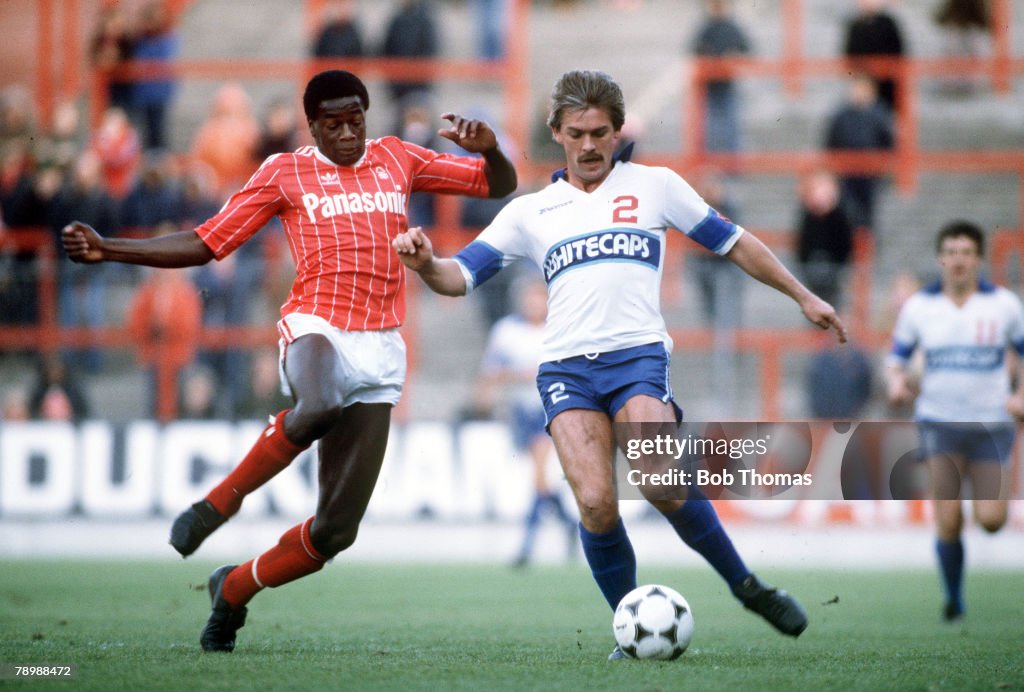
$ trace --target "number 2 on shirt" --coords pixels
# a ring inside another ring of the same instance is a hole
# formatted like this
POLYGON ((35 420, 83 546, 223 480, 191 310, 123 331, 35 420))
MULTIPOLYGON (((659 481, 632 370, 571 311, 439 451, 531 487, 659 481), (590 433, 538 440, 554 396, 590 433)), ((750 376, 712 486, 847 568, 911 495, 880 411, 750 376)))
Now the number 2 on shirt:
POLYGON ((613 223, 635 224, 638 223, 638 217, 630 212, 633 212, 638 208, 639 200, 635 196, 629 195, 620 195, 613 200, 613 203, 617 205, 613 211, 613 223))

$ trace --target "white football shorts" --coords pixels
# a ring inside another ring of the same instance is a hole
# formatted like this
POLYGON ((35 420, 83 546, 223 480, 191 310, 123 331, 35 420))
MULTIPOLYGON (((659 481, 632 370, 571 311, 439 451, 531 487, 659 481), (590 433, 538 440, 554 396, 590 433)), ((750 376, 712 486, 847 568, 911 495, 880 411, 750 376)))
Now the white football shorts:
POLYGON ((292 392, 285 373, 284 366, 288 345, 300 337, 309 334, 321 334, 330 341, 341 363, 344 374, 343 389, 344 393, 343 406, 359 403, 386 403, 396 406, 400 398, 406 374, 406 346, 397 328, 372 331, 345 331, 331 325, 321 317, 293 312, 278 321, 279 343, 279 369, 282 392, 291 398, 292 392))

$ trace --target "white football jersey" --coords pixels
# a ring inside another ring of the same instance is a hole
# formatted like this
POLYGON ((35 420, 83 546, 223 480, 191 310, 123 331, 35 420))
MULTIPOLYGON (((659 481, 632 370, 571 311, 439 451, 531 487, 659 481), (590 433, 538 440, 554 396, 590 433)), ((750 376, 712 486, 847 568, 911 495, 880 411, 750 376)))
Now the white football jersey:
POLYGON ((472 243, 456 255, 466 279, 467 292, 516 259, 528 258, 540 267, 548 286, 548 308, 542 362, 610 351, 662 341, 670 352, 672 347, 660 309, 660 285, 665 255, 666 229, 675 228, 716 253, 725 254, 732 248, 744 230, 715 212, 678 174, 668 168, 652 167, 619 160, 598 188, 587 194, 561 177, 540 191, 513 199, 472 243))
POLYGON ((1024 308, 1016 295, 1004 288, 980 281, 978 290, 960 307, 942 293, 941 285, 936 283, 914 294, 901 309, 894 331, 890 362, 905 365, 917 347, 924 351, 924 369, 920 392, 915 405, 916 420, 944 422, 1004 422, 1012 420, 1005 407, 1011 389, 1006 360, 1006 348, 1015 348, 1018 353, 1024 353, 1024 308))

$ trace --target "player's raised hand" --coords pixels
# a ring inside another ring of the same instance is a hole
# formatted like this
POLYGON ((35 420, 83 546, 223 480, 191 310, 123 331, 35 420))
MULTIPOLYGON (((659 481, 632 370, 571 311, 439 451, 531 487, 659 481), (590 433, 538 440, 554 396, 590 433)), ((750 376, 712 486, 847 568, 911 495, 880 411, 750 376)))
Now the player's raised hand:
POLYGON ((429 239, 420 227, 412 227, 406 233, 401 233, 394 239, 392 244, 400 259, 406 267, 418 272, 424 269, 430 265, 434 257, 431 243, 429 239))
POLYGON ((86 224, 75 221, 62 228, 61 239, 65 251, 70 259, 75 262, 89 264, 104 261, 104 255, 102 249, 102 238, 93 228, 86 224))
POLYGON ((847 343, 847 331, 842 321, 833 306, 814 294, 809 294, 799 303, 805 318, 822 329, 835 329, 839 343, 847 343))
POLYGON ((495 149, 498 145, 497 136, 491 127, 484 121, 465 118, 458 114, 447 112, 440 117, 450 122, 450 127, 438 129, 438 135, 455 143, 467 151, 474 153, 481 153, 495 149))

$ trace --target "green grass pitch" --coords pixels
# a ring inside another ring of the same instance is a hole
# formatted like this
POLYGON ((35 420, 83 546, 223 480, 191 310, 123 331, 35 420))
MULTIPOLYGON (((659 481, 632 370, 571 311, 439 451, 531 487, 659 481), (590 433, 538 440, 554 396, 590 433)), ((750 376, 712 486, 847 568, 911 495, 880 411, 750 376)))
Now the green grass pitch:
MULTIPOLYGON (((0 660, 4 665, 77 664, 79 677, 68 681, 33 681, 31 689, 158 690, 240 689, 607 690, 1024 689, 1024 576, 1019 572, 968 573, 968 620, 952 626, 940 623, 938 578, 933 571, 846 571, 764 572, 761 576, 797 594, 809 612, 811 626, 797 641, 782 636, 737 604, 711 570, 640 567, 641 583, 663 582, 683 592, 695 611, 696 631, 689 651, 675 662, 605 661, 613 645, 609 613, 584 566, 546 566, 517 571, 502 566, 333 564, 317 575, 256 596, 234 654, 203 654, 196 641, 209 611, 204 581, 216 564, 200 562, 7 561, 0 565, 0 660)), ((5 679, 0 686, 24 685, 5 679)))

